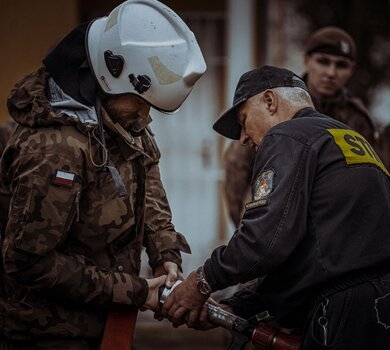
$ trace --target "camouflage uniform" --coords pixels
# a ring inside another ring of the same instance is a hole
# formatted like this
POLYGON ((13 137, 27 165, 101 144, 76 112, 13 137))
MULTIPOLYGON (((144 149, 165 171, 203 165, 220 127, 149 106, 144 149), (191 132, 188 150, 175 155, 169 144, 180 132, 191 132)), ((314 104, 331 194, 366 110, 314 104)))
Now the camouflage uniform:
POLYGON ((232 141, 224 153, 225 179, 223 187, 228 213, 235 227, 239 227, 244 210, 245 204, 251 200, 250 188, 255 152, 252 148, 242 146, 239 141, 232 141))
MULTIPOLYGON (((56 97, 48 88, 50 80, 46 69, 42 68, 18 83, 11 93, 8 104, 11 115, 19 124, 4 152, 1 164, 1 194, 9 203, 9 217, 6 221, 8 206, 2 208, 4 231, 2 254, 4 268, 0 306, 1 322, 0 335, 10 341, 25 341, 39 345, 59 338, 60 348, 87 348, 91 344, 100 342, 108 309, 138 307, 144 305, 148 292, 147 282, 139 277, 141 248, 144 244, 152 269, 168 260, 181 265, 180 251, 190 252, 185 237, 175 231, 171 221, 171 213, 161 181, 158 166, 159 152, 150 129, 146 126, 136 135, 132 135, 113 122, 103 110, 108 155, 106 167, 102 166, 101 147, 96 137, 97 125, 95 121, 64 113, 57 114, 51 99, 56 97), (115 177, 115 168, 120 176, 115 177)), ((94 109, 84 105, 86 113, 94 114, 94 109)))
POLYGON ((7 142, 11 135, 14 129, 16 124, 15 123, 12 119, 11 121, 8 121, 0 125, 0 157, 3 152, 6 146, 7 142))
MULTIPOLYGON (((233 141, 229 146, 225 152, 224 158, 225 162, 225 181, 224 188, 228 211, 229 215, 236 227, 240 225, 241 218, 244 211, 244 205, 249 199, 252 170, 255 154, 254 150, 248 147, 244 147, 237 141, 233 141)), ((319 100, 312 96, 313 102, 317 111, 330 116, 348 125, 361 134, 377 149, 374 125, 368 112, 361 100, 351 96, 345 88, 344 90, 333 99, 319 100)))

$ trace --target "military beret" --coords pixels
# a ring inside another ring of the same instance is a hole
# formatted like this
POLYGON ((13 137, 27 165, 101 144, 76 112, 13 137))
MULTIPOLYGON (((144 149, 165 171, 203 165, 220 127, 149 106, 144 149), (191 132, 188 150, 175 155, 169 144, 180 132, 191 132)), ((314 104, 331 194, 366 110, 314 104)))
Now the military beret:
POLYGON ((319 52, 342 56, 348 57, 352 59, 352 60, 356 60, 356 45, 352 37, 346 32, 340 28, 330 26, 328 27, 324 27, 318 30, 311 35, 307 41, 305 50, 306 54, 310 54, 314 52, 319 52))

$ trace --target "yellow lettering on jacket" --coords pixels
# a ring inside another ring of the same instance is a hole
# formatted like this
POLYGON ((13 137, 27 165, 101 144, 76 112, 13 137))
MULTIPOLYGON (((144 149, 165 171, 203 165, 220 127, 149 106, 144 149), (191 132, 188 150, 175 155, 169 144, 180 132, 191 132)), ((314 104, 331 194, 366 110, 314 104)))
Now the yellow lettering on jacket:
POLYGON ((328 129, 328 132, 333 136, 334 140, 341 150, 345 158, 348 165, 353 164, 359 164, 368 163, 373 164, 379 167, 386 175, 390 176, 388 171, 376 153, 373 148, 369 143, 363 136, 356 132, 352 130, 344 129, 328 129))

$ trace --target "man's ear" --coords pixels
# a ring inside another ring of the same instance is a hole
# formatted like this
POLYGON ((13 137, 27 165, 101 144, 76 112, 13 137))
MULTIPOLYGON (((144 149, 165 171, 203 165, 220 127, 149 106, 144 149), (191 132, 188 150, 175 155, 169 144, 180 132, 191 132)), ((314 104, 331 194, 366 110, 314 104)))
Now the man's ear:
POLYGON ((267 109, 270 111, 271 115, 274 114, 277 108, 277 103, 276 94, 271 90, 266 90, 263 95, 263 100, 266 104, 267 105, 267 109))

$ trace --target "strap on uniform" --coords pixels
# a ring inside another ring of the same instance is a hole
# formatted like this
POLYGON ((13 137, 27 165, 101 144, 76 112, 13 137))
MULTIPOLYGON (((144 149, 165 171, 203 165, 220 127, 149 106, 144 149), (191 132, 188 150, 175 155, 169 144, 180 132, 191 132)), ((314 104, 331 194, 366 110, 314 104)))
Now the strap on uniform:
POLYGON ((138 310, 134 309, 132 310, 118 310, 110 311, 106 322, 104 331, 103 338, 100 350, 131 350, 138 310))

